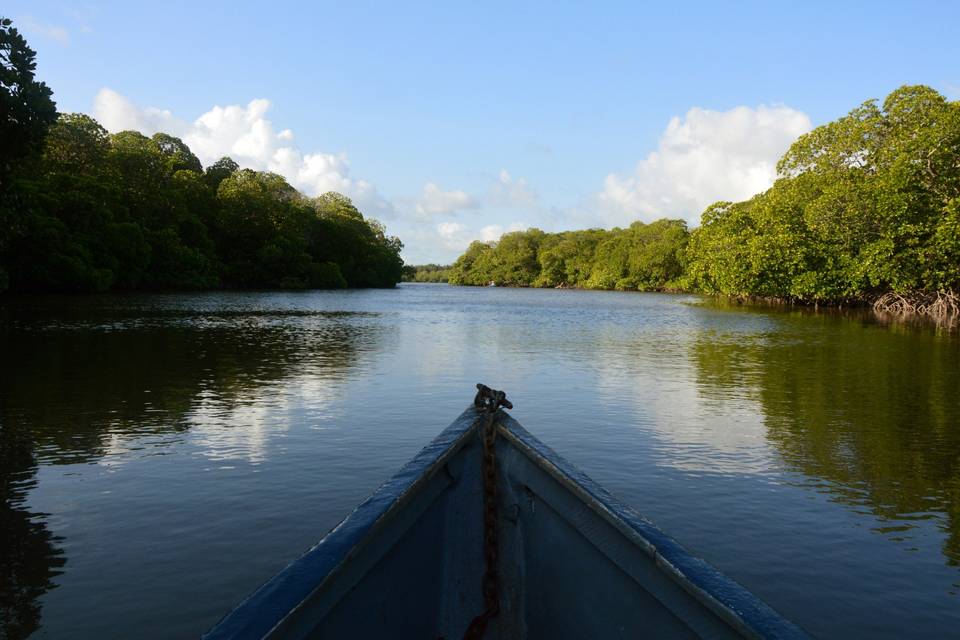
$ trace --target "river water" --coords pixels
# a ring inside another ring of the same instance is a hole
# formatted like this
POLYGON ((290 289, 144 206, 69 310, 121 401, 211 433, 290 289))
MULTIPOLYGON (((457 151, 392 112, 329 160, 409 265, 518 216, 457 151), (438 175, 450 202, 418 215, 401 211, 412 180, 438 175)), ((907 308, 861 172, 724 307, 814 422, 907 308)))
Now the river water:
POLYGON ((727 308, 694 296, 606 292, 473 288, 410 284, 393 290, 0 298, 0 636, 194 638, 252 590, 311 545, 446 426, 471 400, 475 381, 506 390, 516 407, 512 413, 527 429, 670 534, 819 637, 957 637, 960 631, 960 337, 948 332, 877 322, 867 315, 727 308))

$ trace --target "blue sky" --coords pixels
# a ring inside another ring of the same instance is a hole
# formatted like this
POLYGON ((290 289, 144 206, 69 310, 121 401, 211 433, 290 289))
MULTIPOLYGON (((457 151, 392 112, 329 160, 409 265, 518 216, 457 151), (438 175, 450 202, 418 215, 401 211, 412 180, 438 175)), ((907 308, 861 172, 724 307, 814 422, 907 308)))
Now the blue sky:
POLYGON ((52 87, 60 109, 94 114, 109 129, 167 130, 184 138, 206 163, 227 152, 245 166, 278 171, 307 194, 333 188, 344 191, 406 243, 405 256, 410 262, 450 261, 474 238, 492 239, 505 230, 535 226, 548 230, 618 225, 665 216, 683 217, 696 226, 702 208, 716 199, 741 199, 768 186, 776 159, 799 133, 842 115, 867 98, 881 98, 902 84, 929 84, 952 99, 960 99, 960 3, 691 3, 389 3, 95 2, 88 4, 9 0, 2 11, 14 19, 38 54, 38 76, 52 87))

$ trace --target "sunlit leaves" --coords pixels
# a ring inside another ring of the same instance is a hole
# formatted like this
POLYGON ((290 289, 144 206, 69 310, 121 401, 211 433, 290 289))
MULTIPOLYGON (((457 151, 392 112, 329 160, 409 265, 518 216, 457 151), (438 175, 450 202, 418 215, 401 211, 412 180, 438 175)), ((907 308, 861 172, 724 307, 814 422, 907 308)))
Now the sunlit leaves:
POLYGON ((449 281, 454 284, 483 285, 493 282, 499 285, 547 287, 565 286, 601 289, 636 290, 653 290, 678 286, 688 234, 685 223, 679 220, 661 220, 648 224, 636 222, 627 229, 577 231, 549 234, 536 229, 505 234, 495 243, 474 242, 452 267, 449 281))
POLYGON ((940 291, 960 287, 954 213, 960 190, 960 104, 949 102, 929 87, 905 86, 890 94, 881 106, 870 100, 843 117, 800 137, 777 165, 782 177, 770 190, 741 205, 718 204, 704 213, 701 227, 693 233, 688 254, 688 283, 703 290, 741 296, 777 297, 809 302, 855 300, 885 292, 940 291))

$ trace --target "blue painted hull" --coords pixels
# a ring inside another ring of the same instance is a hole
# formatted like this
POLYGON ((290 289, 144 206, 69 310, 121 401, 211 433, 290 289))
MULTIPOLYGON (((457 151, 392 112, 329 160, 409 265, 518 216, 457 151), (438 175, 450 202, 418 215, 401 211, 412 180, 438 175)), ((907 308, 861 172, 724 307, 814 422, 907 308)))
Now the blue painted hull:
MULTIPOLYGON (((500 612, 489 624, 484 638, 807 638, 807 634, 732 580, 694 556, 542 444, 502 410, 496 414, 498 437, 496 442, 500 553, 500 612)), ((406 466, 309 551, 260 588, 206 634, 205 638, 461 638, 473 618, 484 609, 480 578, 484 574, 481 463, 478 411, 471 406, 406 466)))

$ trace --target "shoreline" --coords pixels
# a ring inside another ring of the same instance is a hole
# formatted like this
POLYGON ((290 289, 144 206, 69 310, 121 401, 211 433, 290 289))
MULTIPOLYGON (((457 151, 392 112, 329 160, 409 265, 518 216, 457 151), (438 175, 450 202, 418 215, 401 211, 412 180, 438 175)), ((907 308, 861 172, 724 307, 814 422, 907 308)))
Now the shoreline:
POLYGON ((797 299, 714 293, 676 288, 630 289, 611 289, 587 287, 572 285, 541 287, 526 285, 482 285, 439 283, 417 283, 422 284, 446 284, 450 286, 481 288, 492 286, 500 288, 599 291, 611 291, 633 293, 662 293, 684 295, 699 295, 741 306, 788 308, 815 310, 825 309, 840 310, 848 309, 871 310, 880 315, 910 319, 924 319, 960 325, 960 295, 952 291, 938 292, 913 292, 900 294, 892 291, 860 298, 833 300, 806 301, 797 299))

